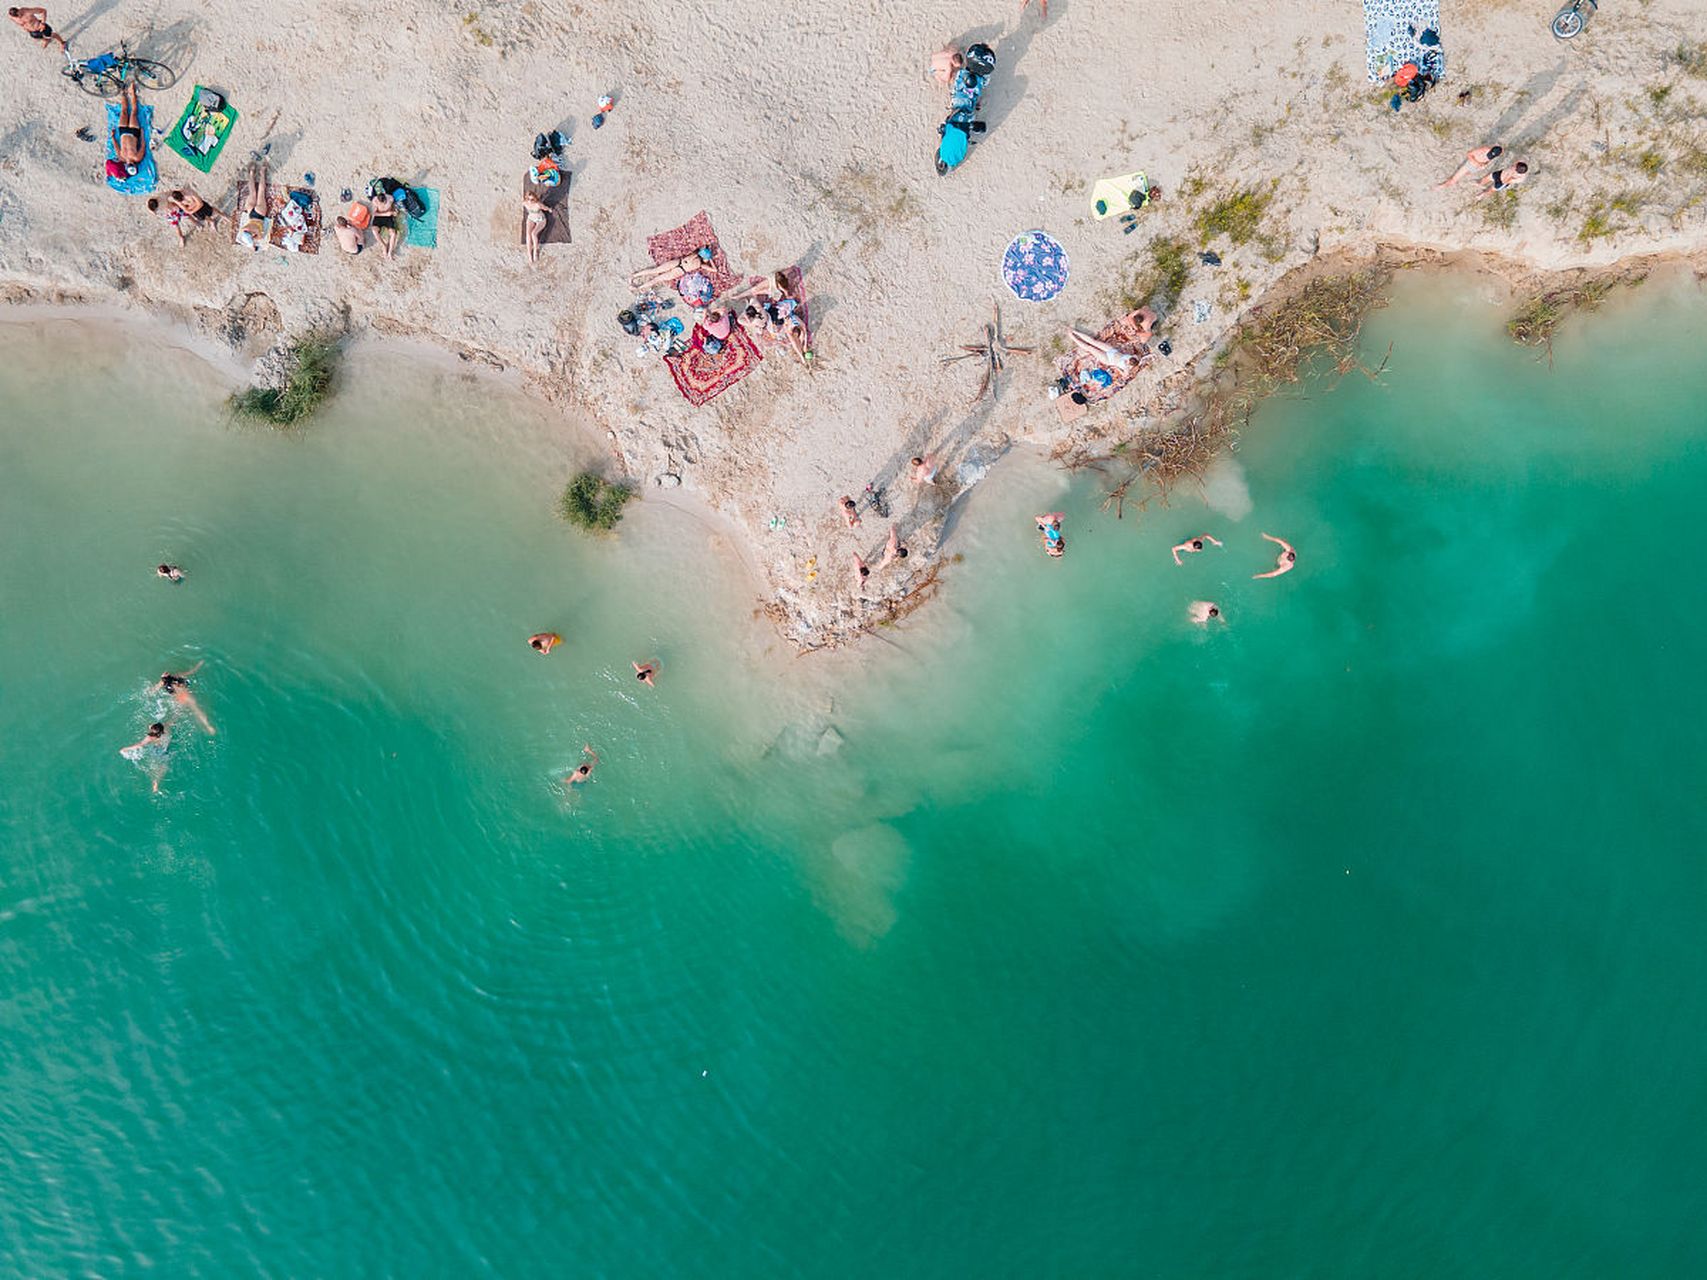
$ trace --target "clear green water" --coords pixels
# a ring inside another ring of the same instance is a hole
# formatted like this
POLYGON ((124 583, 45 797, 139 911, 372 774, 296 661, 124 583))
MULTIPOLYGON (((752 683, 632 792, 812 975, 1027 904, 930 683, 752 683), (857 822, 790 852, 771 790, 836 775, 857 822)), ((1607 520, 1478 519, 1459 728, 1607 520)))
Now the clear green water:
POLYGON ((1439 285, 1377 318, 1369 350, 1396 344, 1384 386, 1353 378, 1265 408, 1206 509, 1193 497, 1122 523, 1098 513, 1096 487, 1014 460, 972 498, 949 593, 918 625, 856 656, 794 661, 756 630, 727 546, 687 516, 648 502, 609 546, 574 539, 549 514, 574 446, 516 402, 397 356, 362 355, 330 417, 297 441, 227 430, 214 375, 157 343, 47 323, 0 332, 0 707, 0 1270, 7 1274, 792 1276, 1690 1276, 1707 1248, 1700 1175, 1707 1122, 1706 818, 1707 620, 1686 570, 1707 475, 1707 306, 1691 291, 1660 288, 1568 332, 1551 372, 1500 339, 1498 309, 1439 285), (215 738, 182 723, 160 798, 117 752, 153 714, 148 677, 195 661, 215 738), (1069 510, 1069 557, 1045 562, 1025 517, 1054 504, 1069 510), (555 783, 591 741, 604 757, 593 784, 569 799, 555 783), (1229 544, 1176 570, 1166 546, 1208 527, 1229 544), (1299 570, 1269 583, 1264 528, 1298 544, 1299 570), (1207 635, 1183 621, 1190 598, 1222 602, 1230 625, 1207 635), (569 640, 543 661, 522 640, 548 626, 569 640), (661 688, 637 688, 628 661, 660 658, 661 688), (190 570, 178 589, 149 576, 164 556, 190 570))

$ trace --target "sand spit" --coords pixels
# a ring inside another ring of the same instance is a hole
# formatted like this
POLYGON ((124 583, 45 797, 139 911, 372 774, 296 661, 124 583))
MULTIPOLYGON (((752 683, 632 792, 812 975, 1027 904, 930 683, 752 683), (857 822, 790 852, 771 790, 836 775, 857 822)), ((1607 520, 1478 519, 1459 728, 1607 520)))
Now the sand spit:
POLYGON ((181 249, 169 227, 101 181, 102 104, 60 77, 57 56, 6 30, 0 154, 0 299, 130 306, 189 323, 250 360, 312 325, 428 340, 486 366, 520 373, 540 396, 576 407, 608 433, 613 469, 701 496, 737 523, 782 632, 802 648, 834 644, 924 597, 946 508, 1016 438, 1051 446, 1160 424, 1185 392, 1193 365, 1281 280, 1325 256, 1482 254, 1535 273, 1601 267, 1638 255, 1695 255, 1707 242, 1707 58, 1691 0, 1605 7, 1581 39, 1559 44, 1534 3, 1475 0, 1444 6, 1449 76, 1422 102, 1394 114, 1365 74, 1362 14, 1342 2, 1054 0, 1049 17, 955 0, 925 7, 866 0, 633 0, 615 7, 560 0, 450 4, 164 1, 48 10, 83 56, 118 43, 173 65, 180 79, 152 99, 167 130, 199 82, 223 91, 242 114, 210 176, 161 149, 162 189, 186 183, 229 210, 251 151, 265 144, 280 182, 314 181, 329 219, 343 190, 387 174, 440 191, 438 245, 347 259, 328 242, 317 256, 238 252, 227 235, 200 231, 181 249), (615 322, 652 236, 704 210, 737 273, 802 265, 818 357, 811 367, 773 348, 747 378, 697 408, 615 322), (1144 297, 1160 301, 1171 351, 1109 403, 1066 426, 1046 393, 1069 324, 1094 329, 1144 297), (925 70, 934 48, 983 39, 1000 62, 984 98, 989 132, 961 169, 939 178, 930 164, 946 95, 925 70), (556 127, 569 134, 571 244, 549 245, 531 268, 518 244, 518 188, 534 133, 556 127), (1019 302, 999 278, 1004 247, 1032 227, 1055 236, 1071 258, 1068 287, 1046 304, 1019 302), (1533 166, 1530 182, 1505 199, 1434 189, 1472 145, 1497 141, 1533 166), (993 396, 974 403, 978 370, 939 360, 978 336, 998 301, 1011 342, 1040 349, 1012 359, 993 396), (1138 169, 1166 189, 1129 234, 1091 215, 1091 184, 1138 169), (879 561, 892 522, 914 553, 855 598, 853 556, 879 561), (927 451, 943 460, 935 485, 910 484, 907 459, 927 451), (843 493, 864 504, 860 528, 848 530, 834 506, 843 493), (618 104, 601 130, 588 119, 607 91, 618 104))

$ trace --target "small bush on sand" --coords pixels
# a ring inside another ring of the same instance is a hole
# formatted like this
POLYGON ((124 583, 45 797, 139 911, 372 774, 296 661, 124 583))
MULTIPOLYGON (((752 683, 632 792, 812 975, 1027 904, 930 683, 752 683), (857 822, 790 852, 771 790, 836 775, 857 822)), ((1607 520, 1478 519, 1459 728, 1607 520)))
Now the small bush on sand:
POLYGON ((1233 245, 1244 245, 1256 235, 1273 196, 1273 185, 1266 191, 1254 187, 1236 190, 1196 213, 1195 222, 1201 242, 1206 245, 1218 235, 1225 235, 1233 245))
POLYGON ((1482 209, 1484 221, 1491 226, 1508 230, 1515 225, 1518 209, 1516 192, 1497 192, 1483 204, 1482 209))
POLYGON ((597 531, 613 529, 621 520, 624 506, 636 495, 627 485, 608 481, 592 472, 580 472, 567 484, 560 499, 559 513, 566 522, 583 530, 597 531))
POLYGON ((290 351, 290 372, 281 387, 250 387, 232 396, 228 402, 235 415, 261 420, 275 426, 293 426, 312 415, 329 396, 341 352, 336 341, 325 334, 308 334, 296 340, 290 351))
POLYGON ((1696 77, 1707 78, 1707 44, 1691 41, 1684 41, 1678 46, 1673 55, 1674 59, 1686 74, 1696 77))

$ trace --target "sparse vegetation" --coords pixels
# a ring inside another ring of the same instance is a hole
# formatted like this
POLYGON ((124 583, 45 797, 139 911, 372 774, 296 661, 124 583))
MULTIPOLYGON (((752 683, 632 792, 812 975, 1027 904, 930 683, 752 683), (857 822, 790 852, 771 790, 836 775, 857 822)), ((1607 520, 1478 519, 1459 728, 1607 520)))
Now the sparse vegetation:
POLYGON ((311 333, 296 340, 290 351, 290 371, 281 387, 250 387, 231 396, 228 403, 234 415, 284 427, 294 426, 312 415, 330 394, 340 353, 336 340, 326 334, 311 333))
POLYGON ((1672 54, 1673 59, 1686 74, 1699 78, 1707 78, 1707 46, 1700 42, 1687 40, 1680 43, 1672 54))
POLYGON ((1642 153, 1638 158, 1638 166, 1644 174, 1651 178, 1658 175, 1664 167, 1665 157, 1657 150, 1650 148, 1642 153))
POLYGON ((1120 300, 1125 309, 1147 304, 1164 313, 1176 303, 1190 278, 1194 257, 1186 242, 1176 238, 1163 238, 1153 241, 1149 247, 1151 263, 1133 279, 1120 300))
POLYGON ((1577 239, 1585 244, 1591 243, 1596 238, 1611 237, 1614 231, 1610 217, 1604 208, 1598 207, 1590 211, 1579 230, 1577 239))
POLYGON ((1527 298, 1508 321, 1507 330, 1514 340, 1525 346, 1550 346, 1552 336, 1561 322, 1576 310, 1593 310, 1620 281, 1613 278, 1602 277, 1577 284, 1542 292, 1527 298))
POLYGON ((1495 193, 1482 204, 1482 217, 1488 225, 1507 231, 1515 225, 1518 211, 1518 195, 1513 190, 1495 193))
POLYGON ((1163 432, 1126 440, 1101 455, 1057 454, 1069 467, 1102 466, 1117 457, 1130 469, 1110 491, 1106 503, 1122 513, 1133 486, 1148 483, 1147 492, 1134 501, 1141 507, 1153 497, 1165 498, 1175 484, 1198 473, 1232 439, 1257 403, 1280 386, 1293 383, 1328 361, 1342 375, 1357 369, 1374 378, 1382 371, 1363 369, 1355 354, 1366 315, 1384 303, 1390 270, 1371 268, 1334 276, 1320 276, 1272 307, 1258 307, 1236 332, 1215 363, 1229 375, 1214 382, 1200 408, 1163 432))
POLYGON ((1651 102, 1656 108, 1661 106, 1666 102, 1672 90, 1672 86, 1668 85, 1650 87, 1646 93, 1651 102))
POLYGON ((1256 236, 1273 196, 1275 184, 1271 183, 1266 190, 1255 187, 1236 189, 1195 214, 1194 222, 1201 241, 1205 246, 1218 236, 1225 235, 1233 245, 1243 245, 1256 236))
POLYGON ((621 521, 624 507, 635 496, 633 490, 624 484, 608 481, 595 473, 584 470, 572 478, 566 486, 560 499, 559 514, 569 524, 588 531, 609 531, 621 521))

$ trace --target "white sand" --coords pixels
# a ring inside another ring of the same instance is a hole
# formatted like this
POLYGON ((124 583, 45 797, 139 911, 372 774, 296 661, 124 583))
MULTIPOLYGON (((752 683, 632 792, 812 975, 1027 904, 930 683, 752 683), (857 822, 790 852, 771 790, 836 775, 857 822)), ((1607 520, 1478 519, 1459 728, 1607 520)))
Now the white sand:
POLYGON ((275 172, 293 182, 312 169, 331 218, 339 189, 385 173, 442 190, 438 249, 381 257, 246 255, 207 231, 180 250, 167 226, 100 184, 101 148, 73 138, 78 124, 102 131, 102 105, 59 78, 57 60, 8 27, 1 33, 0 292, 12 300, 130 301, 224 333, 240 311, 251 357, 287 333, 346 314, 353 329, 420 336, 529 376, 541 394, 582 405, 607 429, 619 464, 644 485, 669 471, 739 521, 798 641, 821 642, 871 614, 850 590, 853 551, 876 563, 888 524, 869 514, 857 537, 842 529, 833 500, 878 482, 924 566, 961 460, 991 458, 1010 437, 1059 435, 1044 358, 1016 359, 994 406, 968 408, 978 373, 937 359, 975 336, 999 297, 1014 341, 1050 345, 1066 324, 1101 325, 1159 234, 1196 239, 1192 214, 1238 183, 1281 183, 1259 244, 1214 243, 1224 265, 1196 272, 1163 330, 1176 353, 1084 424, 1104 431, 1123 414, 1166 406, 1159 379, 1185 368, 1276 281, 1320 252, 1387 244, 1490 251, 1545 269, 1611 262, 1630 253, 1691 253, 1703 246, 1707 84, 1667 58, 1680 42, 1706 36, 1694 0, 1606 5, 1579 41, 1561 46, 1546 31, 1552 4, 1475 0, 1444 6, 1449 78, 1422 103, 1393 116, 1366 82, 1359 6, 1325 0, 1055 0, 1049 20, 961 0, 923 6, 886 0, 544 0, 480 4, 93 0, 48 12, 85 56, 120 40, 179 69, 178 85, 154 98, 159 126, 169 129, 197 81, 225 91, 244 115, 210 178, 161 149, 162 190, 187 182, 229 209, 250 150, 269 139, 275 172), (721 398, 696 410, 613 323, 650 234, 679 224, 705 207, 737 271, 804 263, 820 358, 814 372, 779 354, 721 398), (923 70, 933 48, 977 38, 994 43, 1001 66, 984 99, 990 133, 959 171, 939 179, 930 163, 947 96, 923 70), (556 126, 573 133, 572 246, 549 247, 536 270, 517 247, 517 187, 534 133, 556 126), (1434 192, 1467 146, 1499 140, 1535 166, 1510 227, 1492 224, 1468 192, 1434 192), (996 271, 1007 240, 1031 226, 1050 230, 1070 251, 1073 280, 1058 300, 1038 307, 1007 296, 996 271), (1140 168, 1169 190, 1133 236, 1089 217, 1090 181, 1140 168), (944 484, 921 503, 901 475, 907 456, 926 447, 949 455, 944 484), (597 133, 587 118, 607 90, 620 105, 597 133), (1614 234, 1579 238, 1598 208, 1614 234), (1207 183, 1188 208, 1182 183, 1193 172, 1207 183), (1213 305, 1209 323, 1193 322, 1195 302, 1213 305))

